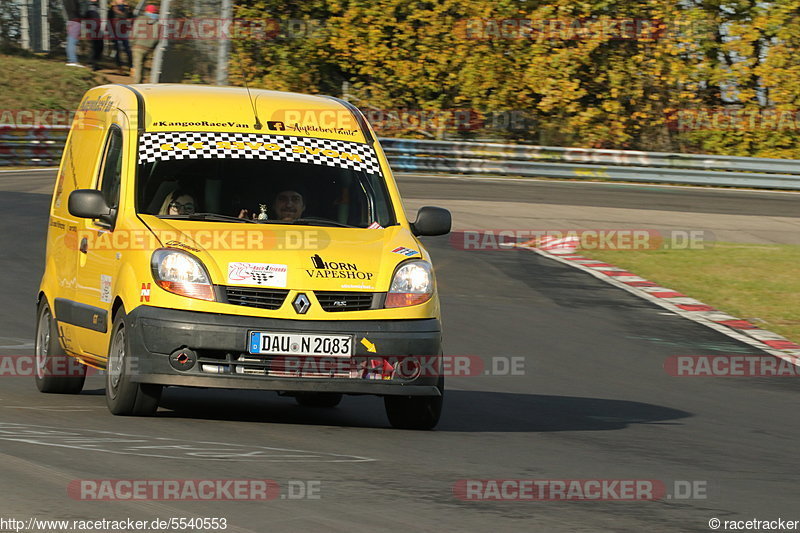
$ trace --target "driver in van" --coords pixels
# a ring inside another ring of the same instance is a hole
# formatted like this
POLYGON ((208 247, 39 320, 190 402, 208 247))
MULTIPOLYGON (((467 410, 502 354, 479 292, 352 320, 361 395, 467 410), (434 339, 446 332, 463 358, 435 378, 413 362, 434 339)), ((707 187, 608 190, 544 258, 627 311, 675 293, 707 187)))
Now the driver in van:
MULTIPOLYGON (((288 222, 292 222, 300 218, 303 214, 306 208, 305 200, 301 193, 293 189, 286 189, 277 193, 274 200, 271 205, 273 210, 269 214, 270 218, 288 222)), ((257 213, 250 214, 249 210, 241 208, 238 218, 257 218, 257 213)))

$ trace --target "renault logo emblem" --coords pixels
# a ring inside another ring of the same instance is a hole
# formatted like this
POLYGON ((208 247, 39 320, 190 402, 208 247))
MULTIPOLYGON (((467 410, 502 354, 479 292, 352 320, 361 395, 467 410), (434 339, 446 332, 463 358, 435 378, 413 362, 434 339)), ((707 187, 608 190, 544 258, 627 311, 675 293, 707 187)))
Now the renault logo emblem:
POLYGON ((307 296, 303 293, 299 293, 295 298, 292 303, 292 304, 297 314, 305 314, 311 306, 310 302, 307 296))

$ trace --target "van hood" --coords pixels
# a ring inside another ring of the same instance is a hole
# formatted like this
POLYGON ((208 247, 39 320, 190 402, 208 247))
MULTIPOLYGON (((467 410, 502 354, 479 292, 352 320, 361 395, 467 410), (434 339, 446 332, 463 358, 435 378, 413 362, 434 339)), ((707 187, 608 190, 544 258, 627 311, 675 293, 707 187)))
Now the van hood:
POLYGON ((141 216, 164 247, 180 249, 197 256, 204 264, 214 284, 280 288, 297 290, 364 291, 387 292, 394 271, 398 264, 408 259, 424 257, 424 252, 409 230, 398 225, 380 229, 372 229, 194 221, 179 219, 162 219, 149 215, 141 216))

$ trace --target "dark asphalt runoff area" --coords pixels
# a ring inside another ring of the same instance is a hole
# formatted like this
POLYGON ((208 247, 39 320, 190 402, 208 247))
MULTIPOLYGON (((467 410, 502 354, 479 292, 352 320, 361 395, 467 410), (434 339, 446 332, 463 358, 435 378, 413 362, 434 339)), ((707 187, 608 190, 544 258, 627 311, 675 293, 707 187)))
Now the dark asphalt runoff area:
MULTIPOLYGON (((446 355, 478 357, 491 372, 448 378, 442 420, 433 432, 391 430, 380 398, 347 396, 337 409, 309 409, 273 393, 167 389, 157 416, 150 418, 114 417, 106 410, 102 376, 90 376, 82 394, 73 396, 39 394, 31 377, 0 377, 0 518, 153 520, 180 517, 227 518, 228 531, 543 531, 709 531, 708 520, 800 520, 797 502, 797 444, 800 440, 799 381, 791 378, 674 378, 663 370, 666 358, 676 355, 761 354, 757 350, 671 313, 574 269, 525 250, 465 251, 452 248, 447 237, 424 239, 434 259, 442 304, 446 355), (77 480, 254 479, 275 480, 283 497, 261 502, 81 501, 69 496, 68 487, 77 480), (467 480, 654 480, 668 492, 658 501, 463 501, 453 489, 467 480), (506 372, 511 361, 518 365, 516 372, 506 372)), ((42 273, 49 194, 0 191, 0 295, 0 355, 32 354, 34 299, 42 273)), ((475 181, 452 189, 442 179, 402 177, 399 186, 410 197, 558 202, 560 191, 593 205, 647 204, 647 189, 629 189, 564 183, 475 181)), ((673 191, 675 206, 758 214, 788 214, 790 206, 781 194, 673 191)))

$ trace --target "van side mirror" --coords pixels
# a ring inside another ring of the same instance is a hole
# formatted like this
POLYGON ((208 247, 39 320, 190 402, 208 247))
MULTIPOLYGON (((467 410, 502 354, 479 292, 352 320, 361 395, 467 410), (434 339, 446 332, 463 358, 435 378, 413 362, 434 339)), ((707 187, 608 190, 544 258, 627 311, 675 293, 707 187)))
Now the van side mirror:
POLYGON ((68 210, 71 215, 81 218, 92 219, 99 219, 104 222, 111 223, 112 210, 107 204, 102 194, 99 190, 91 189, 77 189, 70 194, 68 200, 68 210))
POLYGON ((416 221, 411 224, 411 229, 415 236, 431 236, 444 235, 450 232, 451 228, 452 220, 450 212, 446 209, 430 206, 424 206, 419 209, 416 221))

